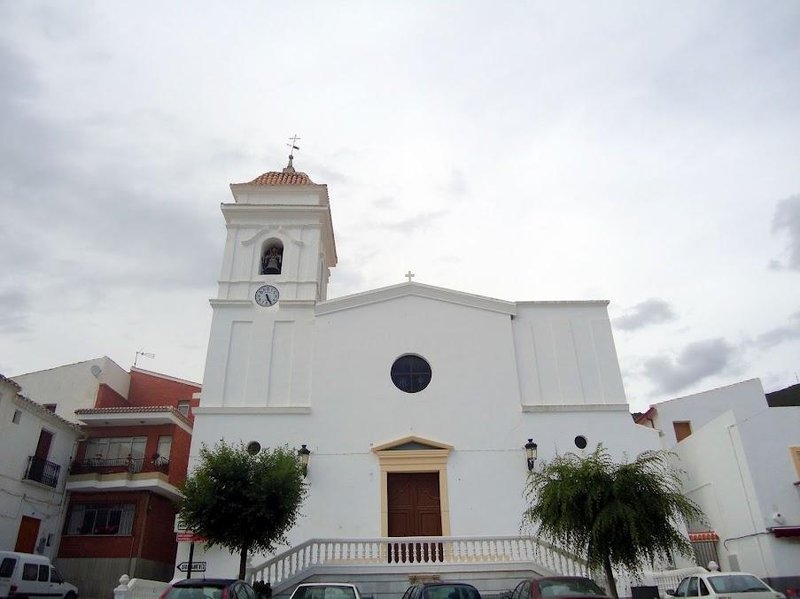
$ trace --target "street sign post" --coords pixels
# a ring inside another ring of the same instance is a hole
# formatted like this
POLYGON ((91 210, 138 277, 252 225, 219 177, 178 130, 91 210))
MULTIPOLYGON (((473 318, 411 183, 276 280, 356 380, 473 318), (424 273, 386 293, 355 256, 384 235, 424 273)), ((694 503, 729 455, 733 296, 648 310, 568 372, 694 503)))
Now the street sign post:
POLYGON ((181 562, 177 567, 180 572, 206 572, 206 561, 196 561, 194 562, 181 562))

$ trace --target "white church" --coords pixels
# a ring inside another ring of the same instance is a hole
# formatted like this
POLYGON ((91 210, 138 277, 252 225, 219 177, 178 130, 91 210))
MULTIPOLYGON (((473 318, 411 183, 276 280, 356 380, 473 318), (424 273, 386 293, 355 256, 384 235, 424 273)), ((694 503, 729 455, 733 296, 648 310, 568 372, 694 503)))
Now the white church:
MULTIPOLYGON (((528 463, 568 452, 589 452, 602 442, 617 460, 660 447, 657 431, 634 424, 627 403, 605 301, 508 301, 410 282, 329 300, 326 290, 337 255, 328 188, 291 167, 286 168, 231 187, 234 202, 222 204, 227 234, 217 298, 212 299, 213 315, 200 407, 196 409, 191 455, 196 459, 201 444, 245 442, 253 448, 283 445, 308 450, 308 495, 287 545, 271 556, 251 556, 250 577, 270 581, 276 595, 302 580, 364 576, 397 576, 399 594, 414 576, 435 575, 453 579, 472 571, 530 571, 579 573, 582 565, 521 532, 528 463)), ((238 569, 238 555, 196 544, 193 559, 207 562, 206 576, 232 576, 238 569)), ((190 543, 180 543, 177 562, 186 561, 190 543)), ((493 591, 491 581, 476 582, 482 591, 493 591)))

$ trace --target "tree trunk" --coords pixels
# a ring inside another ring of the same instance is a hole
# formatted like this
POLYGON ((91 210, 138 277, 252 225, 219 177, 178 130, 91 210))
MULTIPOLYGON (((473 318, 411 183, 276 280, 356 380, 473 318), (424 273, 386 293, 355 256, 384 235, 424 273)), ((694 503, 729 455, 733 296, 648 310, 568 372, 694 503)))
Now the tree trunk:
POLYGON ((603 562, 604 570, 610 594, 613 599, 619 599, 618 593, 609 556, 605 555, 603 562))
POLYGON ((241 551, 238 578, 240 580, 245 580, 248 546, 243 546, 241 551))

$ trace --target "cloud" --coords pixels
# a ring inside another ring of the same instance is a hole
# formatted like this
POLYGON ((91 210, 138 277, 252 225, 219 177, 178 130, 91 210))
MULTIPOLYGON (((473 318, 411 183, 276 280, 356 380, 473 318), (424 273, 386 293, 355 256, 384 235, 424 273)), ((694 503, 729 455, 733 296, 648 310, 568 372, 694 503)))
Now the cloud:
POLYGON ((724 371, 731 363, 735 356, 736 349, 722 338, 715 338, 691 343, 674 359, 664 356, 654 357, 644 362, 644 373, 656 387, 658 391, 666 393, 673 393, 681 390, 710 376, 724 371))
POLYGON ((448 179, 440 188, 446 193, 457 199, 461 199, 466 195, 468 190, 466 180, 463 171, 457 168, 453 168, 448 179))
POLYGON ((418 230, 424 229, 431 225, 433 221, 440 219, 449 214, 449 210, 440 210, 432 212, 421 213, 399 221, 382 224, 375 224, 374 227, 406 234, 410 234, 418 230))
POLYGON ((785 268, 800 271, 800 193, 780 201, 777 205, 773 219, 772 228, 773 233, 785 233, 788 237, 788 259, 786 263, 783 263, 778 260, 771 260, 770 267, 774 269, 785 268))
POLYGON ((0 330, 4 333, 18 333, 27 331, 29 327, 28 322, 29 299, 27 294, 18 290, 12 290, 10 291, 0 291, 0 330))
POLYGON ((669 303, 661 299, 655 298, 650 298, 628 309, 626 314, 613 320, 613 323, 616 328, 626 331, 631 331, 643 328, 650 325, 673 321, 676 317, 669 303))
POLYGON ((784 326, 774 328, 758 336, 756 340, 757 344, 763 349, 768 349, 785 342, 800 340, 800 312, 796 312, 790 318, 795 322, 784 326))

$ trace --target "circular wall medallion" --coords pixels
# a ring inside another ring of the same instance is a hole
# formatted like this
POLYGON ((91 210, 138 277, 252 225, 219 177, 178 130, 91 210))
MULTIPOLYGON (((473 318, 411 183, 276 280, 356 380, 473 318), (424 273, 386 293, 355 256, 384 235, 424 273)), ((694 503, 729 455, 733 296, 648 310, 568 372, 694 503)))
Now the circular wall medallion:
POLYGON ((258 305, 263 306, 270 306, 276 304, 279 298, 279 292, 277 288, 271 285, 263 285, 257 289, 255 293, 255 300, 258 305))
POLYGON ((261 446, 259 442, 255 441, 250 441, 246 446, 246 450, 248 454, 252 455, 256 455, 261 450, 261 446))
POLYGON ((407 393, 416 393, 426 388, 430 382, 432 377, 432 372, 429 363, 423 358, 419 356, 411 354, 407 354, 398 358, 393 364, 391 368, 391 377, 392 381, 397 388, 407 393))
POLYGON ((581 435, 579 435, 575 437, 574 442, 576 446, 580 449, 585 449, 587 445, 587 438, 581 435))

